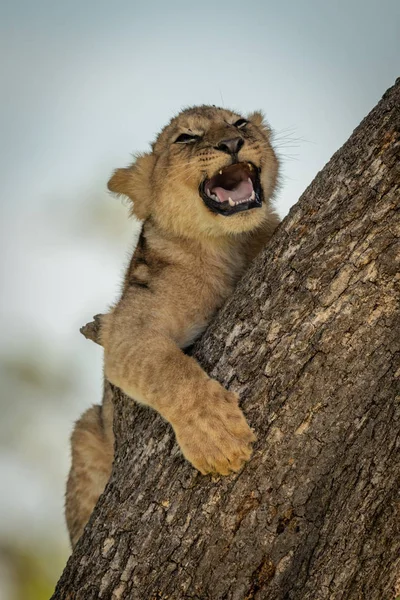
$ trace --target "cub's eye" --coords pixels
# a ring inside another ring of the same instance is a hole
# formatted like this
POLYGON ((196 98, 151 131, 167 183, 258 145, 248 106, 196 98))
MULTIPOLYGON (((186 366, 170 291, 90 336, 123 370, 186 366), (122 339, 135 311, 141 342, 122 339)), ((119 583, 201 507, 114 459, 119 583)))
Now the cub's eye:
POLYGON ((234 123, 234 126, 239 129, 242 129, 246 127, 246 124, 247 126, 249 122, 245 119, 241 118, 243 119, 240 119, 234 123))
POLYGON ((178 136, 174 143, 187 144, 196 142, 200 137, 201 136, 191 134, 187 134, 183 133, 178 136))

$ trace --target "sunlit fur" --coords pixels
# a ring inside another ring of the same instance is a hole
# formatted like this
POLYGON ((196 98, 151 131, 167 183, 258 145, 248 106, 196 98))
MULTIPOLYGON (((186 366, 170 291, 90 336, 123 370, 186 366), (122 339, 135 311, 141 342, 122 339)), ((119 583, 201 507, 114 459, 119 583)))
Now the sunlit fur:
MULTIPOLYGON (((138 244, 126 273, 121 298, 101 322, 101 342, 104 348, 105 374, 108 380, 136 400, 154 408, 171 424, 183 454, 199 472, 228 475, 239 470, 251 456, 251 444, 255 438, 238 405, 238 396, 207 376, 196 361, 181 350, 191 344, 205 329, 215 313, 230 294, 249 263, 269 240, 279 221, 270 202, 276 183, 278 163, 269 141, 270 132, 260 113, 253 113, 246 128, 239 131, 233 124, 244 115, 215 107, 201 106, 183 111, 162 131, 152 146, 152 151, 137 158, 132 166, 116 170, 109 183, 110 190, 131 199, 133 215, 144 221, 138 244), (215 148, 220 141, 240 135, 245 140, 238 157, 239 162, 250 162, 260 168, 264 199, 262 207, 229 216, 216 215, 206 207, 199 193, 200 183, 231 163, 231 156, 215 148), (180 134, 189 132, 203 136, 201 141, 188 145, 174 143, 180 134)), ((106 383, 103 405, 88 410, 77 423, 72 438, 72 465, 67 487, 66 513, 72 544, 77 542, 111 470, 113 451, 112 419, 113 413, 110 388, 106 383)))

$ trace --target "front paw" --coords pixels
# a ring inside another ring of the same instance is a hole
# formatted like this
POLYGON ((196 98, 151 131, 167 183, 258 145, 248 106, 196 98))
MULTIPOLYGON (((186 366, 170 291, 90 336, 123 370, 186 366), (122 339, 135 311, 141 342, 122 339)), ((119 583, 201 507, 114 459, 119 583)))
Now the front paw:
POLYGON ((203 474, 212 473, 218 473, 224 475, 239 471, 245 462, 250 458, 252 450, 251 443, 255 441, 256 437, 248 425, 242 412, 238 405, 238 398, 237 394, 227 391, 217 382, 210 379, 207 383, 207 392, 206 397, 199 401, 172 423, 179 444, 185 457, 203 474))

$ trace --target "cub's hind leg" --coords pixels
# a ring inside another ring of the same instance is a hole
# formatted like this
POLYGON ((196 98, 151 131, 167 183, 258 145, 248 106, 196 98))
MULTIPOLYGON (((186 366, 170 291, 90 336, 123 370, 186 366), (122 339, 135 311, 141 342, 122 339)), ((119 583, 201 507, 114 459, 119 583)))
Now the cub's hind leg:
POLYGON ((75 546, 110 476, 112 466, 114 441, 112 430, 112 401, 108 383, 106 382, 103 406, 95 405, 88 409, 76 423, 71 438, 71 445, 72 463, 67 483, 65 510, 67 525, 69 531, 72 547, 75 546))

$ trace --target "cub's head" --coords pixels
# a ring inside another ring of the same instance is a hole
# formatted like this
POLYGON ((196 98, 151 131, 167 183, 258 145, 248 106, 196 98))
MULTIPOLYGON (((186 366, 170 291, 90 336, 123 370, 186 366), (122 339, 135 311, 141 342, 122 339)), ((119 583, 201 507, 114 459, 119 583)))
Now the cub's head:
POLYGON ((190 237, 221 236, 248 231, 261 225, 272 213, 270 201, 277 181, 278 162, 270 141, 270 130, 264 121, 261 113, 256 112, 246 117, 228 110, 211 106, 200 106, 184 110, 163 129, 153 144, 151 152, 138 156, 131 166, 115 171, 108 184, 110 191, 129 197, 133 203, 132 213, 141 220, 150 217, 161 227, 179 235, 190 237))

